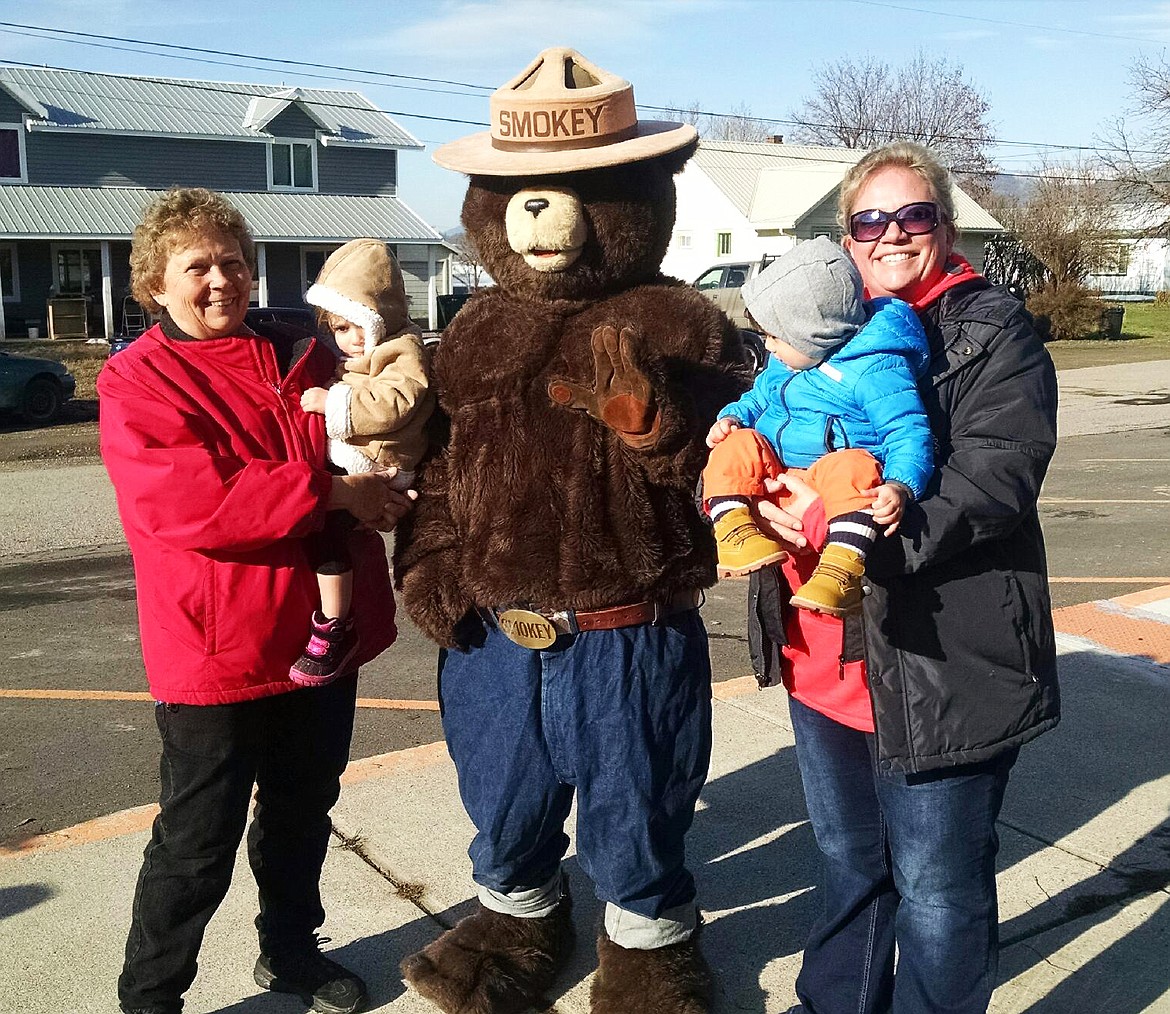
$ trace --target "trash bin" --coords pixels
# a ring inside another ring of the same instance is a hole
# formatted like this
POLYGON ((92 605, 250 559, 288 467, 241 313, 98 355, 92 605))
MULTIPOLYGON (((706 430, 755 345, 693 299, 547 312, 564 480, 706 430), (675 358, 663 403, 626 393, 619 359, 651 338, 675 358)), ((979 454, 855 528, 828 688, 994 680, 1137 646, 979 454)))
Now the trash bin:
POLYGON ((1101 315, 1101 332, 1104 338, 1111 340, 1121 339, 1123 330, 1124 306, 1108 306, 1103 309, 1101 315))

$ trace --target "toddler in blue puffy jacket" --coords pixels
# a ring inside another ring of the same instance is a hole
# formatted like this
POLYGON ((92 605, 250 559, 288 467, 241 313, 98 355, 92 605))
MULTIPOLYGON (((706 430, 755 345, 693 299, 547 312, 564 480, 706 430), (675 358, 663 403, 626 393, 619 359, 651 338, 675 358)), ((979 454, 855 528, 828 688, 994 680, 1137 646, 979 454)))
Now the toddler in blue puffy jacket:
POLYGON ((907 303, 893 298, 864 301, 861 277, 845 251, 825 237, 800 243, 743 286, 746 310, 764 333, 770 361, 747 393, 721 411, 706 440, 712 451, 703 477, 705 506, 715 525, 721 575, 743 575, 785 558, 781 545, 761 532, 751 513, 752 500, 768 497, 783 505, 787 497, 770 495, 764 481, 795 472, 810 483, 824 502, 828 533, 817 569, 790 600, 797 606, 839 616, 860 608, 865 555, 881 528, 894 532, 909 498, 920 498, 933 471, 932 437, 916 383, 929 366, 929 346, 919 320, 907 303))

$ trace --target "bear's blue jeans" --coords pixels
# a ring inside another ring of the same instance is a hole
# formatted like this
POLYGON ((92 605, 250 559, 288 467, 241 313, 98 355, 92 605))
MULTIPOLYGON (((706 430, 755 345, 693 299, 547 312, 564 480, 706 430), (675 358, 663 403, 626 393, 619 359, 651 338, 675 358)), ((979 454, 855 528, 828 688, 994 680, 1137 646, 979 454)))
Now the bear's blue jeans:
POLYGON ((602 900, 652 921, 695 900, 694 880, 684 863, 684 842, 708 768, 711 746, 711 674, 706 633, 698 609, 678 613, 656 623, 561 636, 548 650, 517 646, 489 621, 483 645, 440 655, 440 700, 445 737, 457 770, 462 801, 478 832, 469 848, 476 883, 502 894, 543 887, 554 878, 569 843, 563 828, 577 791, 577 858, 602 900))
POLYGON ((998 955, 998 922, 995 863, 999 843, 995 826, 1017 750, 1010 750, 990 761, 914 775, 878 773, 874 759, 874 736, 842 725, 791 699, 790 711, 808 812, 822 859, 821 910, 807 941, 796 991, 808 1014, 984 1014, 995 984, 998 955))

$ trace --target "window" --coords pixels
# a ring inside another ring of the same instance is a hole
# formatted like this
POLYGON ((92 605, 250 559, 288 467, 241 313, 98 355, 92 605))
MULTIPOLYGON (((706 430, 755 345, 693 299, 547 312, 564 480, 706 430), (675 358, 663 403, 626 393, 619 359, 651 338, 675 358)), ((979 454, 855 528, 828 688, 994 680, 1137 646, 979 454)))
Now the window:
POLYGON ((326 259, 339 246, 333 245, 323 245, 319 246, 301 246, 301 290, 302 296, 315 281, 326 259))
POLYGON ((1091 273, 1098 275, 1114 275, 1123 276, 1128 273, 1130 257, 1130 246, 1122 243, 1100 243, 1093 252, 1090 262, 1091 273))
POLYGON ((8 302, 20 302, 20 283, 15 245, 9 244, 0 246, 0 289, 3 293, 3 301, 8 302))
POLYGON ((288 140, 275 142, 268 146, 270 182, 270 189, 309 190, 316 190, 316 151, 314 142, 288 140))
POLYGON ((0 182, 26 182, 26 176, 23 128, 21 124, 0 123, 0 182))
POLYGON ((728 256, 731 252, 731 232, 721 232, 716 235, 717 244, 716 256, 728 256))
POLYGON ((718 267, 705 272, 695 283, 695 287, 700 290, 715 289, 721 287, 723 275, 723 269, 718 267))
POLYGON ((102 284, 101 255, 99 246, 71 246, 55 245, 53 249, 56 268, 55 281, 56 295, 84 295, 94 293, 100 293, 102 284))
POLYGON ((677 232, 675 236, 676 247, 680 249, 688 249, 692 248, 692 234, 689 232, 677 232))

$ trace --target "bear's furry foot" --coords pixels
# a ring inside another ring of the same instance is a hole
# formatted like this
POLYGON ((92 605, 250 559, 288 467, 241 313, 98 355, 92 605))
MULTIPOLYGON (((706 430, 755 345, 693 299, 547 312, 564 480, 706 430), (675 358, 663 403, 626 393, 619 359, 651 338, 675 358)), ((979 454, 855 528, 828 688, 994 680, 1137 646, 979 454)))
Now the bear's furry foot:
POLYGON ((528 1008, 549 988, 572 948, 574 939, 570 899, 566 893, 552 914, 539 918, 521 918, 497 913, 480 905, 478 911, 465 918, 424 949, 405 958, 399 966, 406 982, 447 1014, 515 1014, 528 1008))
POLYGON ((707 1014, 711 988, 709 970, 700 953, 694 936, 683 942, 651 950, 626 949, 616 944, 602 930, 597 944, 599 964, 591 986, 591 1013, 599 1014, 707 1014))

